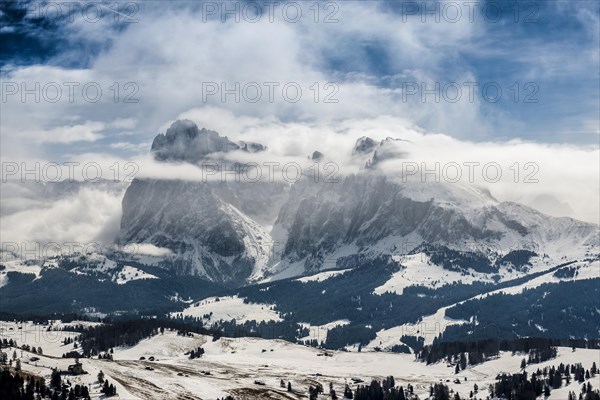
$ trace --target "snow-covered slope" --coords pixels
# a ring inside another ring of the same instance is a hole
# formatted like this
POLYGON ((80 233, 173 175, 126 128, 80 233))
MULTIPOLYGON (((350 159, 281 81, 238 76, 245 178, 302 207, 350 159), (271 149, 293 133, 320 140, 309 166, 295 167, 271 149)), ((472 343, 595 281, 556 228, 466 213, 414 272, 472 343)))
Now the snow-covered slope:
POLYGON ((267 321, 281 321, 279 314, 275 311, 273 305, 248 303, 244 303, 244 299, 234 296, 226 296, 224 297, 210 297, 197 302, 189 306, 180 313, 173 313, 173 315, 179 315, 203 318, 208 322, 223 321, 234 321, 241 324, 245 322, 254 320, 258 322, 267 321), (204 318, 207 314, 209 318, 204 318))
POLYGON ((125 284, 131 281, 143 279, 158 279, 157 277, 151 274, 145 272, 137 268, 130 266, 125 265, 117 274, 114 279, 118 284, 125 284))
POLYGON ((275 226, 285 239, 283 263, 303 262, 307 271, 318 271, 336 250, 344 246, 355 245, 359 252, 369 252, 395 254, 407 254, 423 242, 441 244, 458 250, 503 254, 519 249, 530 249, 540 254, 546 253, 556 258, 564 257, 571 259, 583 257, 587 252, 598 252, 598 226, 566 218, 555 218, 544 215, 528 207, 512 203, 498 202, 487 193, 474 188, 440 183, 398 182, 374 172, 344 178, 339 184, 327 185, 304 181, 293 186, 287 203, 283 205, 275 226))
MULTIPOLYGON (((400 338, 405 335, 424 338, 424 344, 430 344, 450 326, 473 321, 450 319, 446 314, 446 310, 460 304, 501 293, 515 295, 521 294, 524 290, 536 288, 540 285, 591 279, 600 279, 600 260, 586 260, 572 263, 560 268, 552 268, 546 272, 544 266, 536 266, 543 272, 536 277, 514 285, 499 289, 490 290, 466 300, 438 309, 435 314, 424 316, 416 323, 409 323, 378 331, 377 337, 370 342, 367 348, 379 347, 383 349, 388 349, 395 345, 400 344, 400 338)), ((460 278, 460 274, 442 269, 423 261, 427 256, 420 253, 408 257, 408 261, 404 263, 407 267, 392 276, 390 280, 380 287, 376 288, 375 293, 380 294, 387 292, 394 292, 400 295, 405 287, 415 284, 427 287, 433 287, 440 282, 446 282, 451 283, 453 279, 460 278)), ((517 278, 523 274, 514 272, 504 276, 503 280, 510 278, 517 278)), ((463 283, 469 283, 473 281, 474 274, 470 276, 464 276, 463 283)), ((543 326, 538 328, 540 332, 544 330, 543 326)), ((485 281, 485 278, 479 280, 485 281)))
POLYGON ((341 275, 349 270, 337 270, 335 271, 326 271, 312 275, 307 276, 300 278, 296 280, 303 283, 310 282, 321 282, 335 276, 341 275))
MULTIPOLYGON (((464 398, 468 398, 475 382, 480 387, 477 398, 486 398, 489 385, 493 383, 499 373, 519 373, 522 354, 501 353, 499 358, 465 369, 458 374, 444 362, 429 365, 415 360, 413 355, 392 353, 327 351, 293 344, 284 341, 253 338, 222 338, 214 342, 210 336, 198 335, 182 336, 173 331, 166 330, 131 347, 114 347, 113 360, 80 359, 87 374, 68 377, 73 384, 90 385, 92 400, 103 398, 100 392, 101 386, 97 381, 97 374, 101 369, 108 380, 117 386, 119 398, 129 399, 162 400, 177 398, 193 400, 222 398, 228 395, 254 400, 267 398, 276 399, 307 398, 309 386, 321 383, 326 389, 331 383, 338 394, 343 392, 345 384, 356 387, 353 378, 359 378, 366 382, 393 375, 398 386, 414 385, 415 393, 425 399, 431 385, 442 381, 464 398), (191 359, 185 353, 202 346, 205 352, 201 358, 191 359), (292 395, 279 385, 282 379, 293 387, 292 395)), ((29 361, 34 354, 27 351, 17 352, 24 371, 43 376, 49 381, 52 368, 66 369, 74 360, 59 358, 65 351, 58 338, 56 346, 44 345, 44 355, 36 355, 40 360, 29 361)), ((527 372, 554 365, 581 363, 586 369, 599 360, 600 350, 559 348, 557 358, 526 367, 527 372)), ((570 390, 577 392, 581 386, 577 381, 551 392, 550 400, 565 400, 564 394, 570 390)), ((588 380, 595 389, 600 385, 600 374, 588 380)), ((29 324, 25 329, 31 334, 36 325, 29 324)), ((0 323, 0 327, 11 327, 17 331, 10 323, 0 323)), ((75 335, 71 332, 54 332, 60 335, 75 335)), ((6 337, 6 332, 0 330, 0 336, 6 337)), ((13 348, 3 350, 12 354, 13 348)))
POLYGON ((388 292, 399 294, 403 294, 404 288, 417 285, 432 288, 440 287, 447 284, 462 283, 467 284, 478 281, 491 283, 494 282, 489 274, 474 272, 467 274, 455 271, 447 270, 442 267, 431 263, 428 256, 423 253, 418 253, 395 258, 405 267, 396 273, 384 284, 376 288, 374 293, 381 294, 388 292))

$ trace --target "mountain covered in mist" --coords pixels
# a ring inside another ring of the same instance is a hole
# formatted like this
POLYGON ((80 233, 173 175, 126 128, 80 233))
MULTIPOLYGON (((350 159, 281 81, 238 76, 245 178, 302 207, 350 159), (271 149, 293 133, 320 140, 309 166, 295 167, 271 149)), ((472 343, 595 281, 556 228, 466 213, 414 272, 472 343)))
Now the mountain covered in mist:
MULTIPOLYGON (((365 169, 359 173, 339 176, 336 182, 317 182, 308 175, 297 182, 273 181, 244 182, 233 179, 200 181, 147 179, 134 181, 125 193, 119 240, 122 244, 148 243, 171 251, 168 262, 176 262, 182 273, 203 276, 213 281, 242 285, 249 282, 293 276, 326 269, 342 256, 355 255, 405 254, 423 244, 437 244, 460 250, 480 253, 491 259, 501 257, 512 250, 525 248, 567 257, 581 255, 598 245, 598 226, 567 218, 549 217, 530 207, 510 202, 500 202, 485 190, 463 184, 403 182, 383 174, 377 167, 378 162, 405 156, 404 141, 388 138, 380 142, 364 136, 356 142, 352 156, 365 161, 365 169)), ((216 132, 198 128, 192 121, 174 122, 166 133, 157 136, 152 145, 152 154, 158 161, 196 164, 223 159, 234 160, 239 154, 263 151, 267 146, 255 143, 234 142, 216 132)))
MULTIPOLYGON (((267 327, 281 338, 300 341, 299 326, 333 324, 323 345, 331 349, 360 344, 366 348, 398 351, 443 334, 446 341, 475 334, 482 338, 545 337, 599 337, 597 300, 600 256, 597 225, 566 218, 553 218, 525 205, 497 200, 489 191, 470 185, 404 180, 383 171, 383 163, 407 157, 412 143, 392 138, 379 141, 366 137, 359 138, 348 155, 363 169, 351 174, 337 174, 334 179, 314 179, 310 169, 317 163, 329 163, 328 155, 315 149, 305 156, 307 170, 302 179, 291 182, 284 179, 238 180, 237 172, 268 156, 267 145, 232 140, 187 121, 178 121, 154 140, 151 151, 158 163, 178 163, 200 168, 204 164, 213 165, 211 179, 135 179, 124 192, 117 245, 100 253, 86 252, 24 261, 15 256, 0 263, 0 312, 37 313, 70 312, 101 316, 107 314, 177 315, 195 318, 225 329, 241 322, 252 333, 267 327), (246 309, 268 310, 276 317, 274 322, 215 320, 203 305, 211 295, 224 299, 215 309, 230 304, 241 312, 246 309), (435 332, 421 330, 433 326, 435 332)), ((36 193, 70 192, 74 187, 35 187, 36 193)))

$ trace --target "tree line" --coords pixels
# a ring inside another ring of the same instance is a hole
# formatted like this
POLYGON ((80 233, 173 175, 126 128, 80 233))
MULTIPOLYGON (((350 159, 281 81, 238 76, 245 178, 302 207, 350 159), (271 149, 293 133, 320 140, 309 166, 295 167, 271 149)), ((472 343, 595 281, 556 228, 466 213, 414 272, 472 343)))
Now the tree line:
POLYGON ((521 373, 511 374, 501 374, 496 378, 497 382, 489 388, 490 393, 493 398, 497 397, 509 400, 535 400, 544 394, 545 399, 550 395, 552 390, 560 388, 564 385, 569 385, 573 382, 582 385, 578 398, 575 392, 569 391, 569 400, 600 400, 600 391, 597 389, 594 390, 589 380, 598 374, 598 369, 595 361, 590 369, 585 370, 581 364, 577 364, 565 365, 561 363, 558 367, 555 366, 547 367, 542 370, 538 369, 529 375, 524 369, 521 373))

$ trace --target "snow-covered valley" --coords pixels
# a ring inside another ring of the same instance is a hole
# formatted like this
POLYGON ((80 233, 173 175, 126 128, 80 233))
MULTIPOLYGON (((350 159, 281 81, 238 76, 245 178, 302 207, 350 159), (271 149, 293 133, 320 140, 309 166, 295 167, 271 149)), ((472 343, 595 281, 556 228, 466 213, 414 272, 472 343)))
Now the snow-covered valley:
MULTIPOLYGON (((89 386, 92 399, 103 398, 100 392, 101 385, 97 381, 98 372, 103 371, 105 378, 116 386, 119 399, 216 399, 231 395, 237 399, 299 399, 308 397, 308 387, 319 383, 328 388, 331 382, 338 393, 343 393, 346 384, 356 388, 359 380, 369 383, 371 379, 380 379, 392 375, 400 386, 413 385, 416 394, 425 399, 431 384, 442 382, 466 399, 476 383, 480 389, 476 397, 486 399, 488 384, 493 384, 498 373, 518 373, 523 355, 502 352, 500 357, 466 369, 458 374, 444 362, 427 365, 410 354, 394 354, 369 351, 330 351, 294 344, 284 341, 243 337, 239 338, 221 338, 215 341, 209 336, 194 334, 183 336, 167 330, 130 347, 113 348, 112 360, 80 358, 85 374, 63 377, 73 383, 89 386), (200 358, 190 359, 185 353, 202 346, 204 353, 200 358), (280 388, 281 379, 285 382, 287 388, 280 388), (288 381, 294 391, 287 392, 288 381)), ((62 345, 64 337, 77 338, 78 333, 66 331, 47 331, 47 326, 24 323, 0 322, 0 339, 13 339, 20 343, 42 347, 43 355, 17 349, 17 358, 21 360, 22 371, 43 376, 49 381, 52 368, 66 370, 75 360, 60 358, 63 353, 73 350, 73 345, 62 345)), ((526 370, 531 371, 551 365, 581 363, 587 368, 600 361, 600 350, 559 348, 557 357, 542 363, 529 365, 526 370)), ((568 391, 578 392, 580 384, 574 382, 552 392, 549 400, 564 400, 568 391)), ((594 388, 600 387, 600 374, 588 380, 594 388)), ((11 357, 14 348, 4 348, 5 352, 11 357)))

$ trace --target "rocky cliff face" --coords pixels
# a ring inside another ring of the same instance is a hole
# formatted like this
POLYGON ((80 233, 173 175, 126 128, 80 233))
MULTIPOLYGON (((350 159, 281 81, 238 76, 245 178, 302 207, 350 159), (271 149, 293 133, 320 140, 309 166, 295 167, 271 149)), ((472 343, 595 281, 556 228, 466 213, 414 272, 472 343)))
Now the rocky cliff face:
POLYGON ((276 224, 286 235, 283 258, 288 261, 305 260, 305 268, 310 271, 319 269, 325 256, 341 248, 352 246, 359 252, 379 252, 388 253, 407 252, 422 243, 436 243, 459 249, 501 253, 520 248, 535 248, 540 251, 558 251, 566 254, 579 248, 582 255, 586 247, 598 245, 597 226, 567 218, 553 218, 540 213, 529 207, 507 202, 498 202, 485 191, 453 185, 398 182, 376 173, 367 173, 362 175, 345 177, 339 184, 316 184, 306 182, 292 186, 288 202, 283 205, 276 224))
POLYGON ((263 212, 259 207, 279 197, 281 188, 265 185, 260 189, 257 185, 245 184, 202 183, 180 181, 140 180, 132 183, 125 195, 123 202, 123 215, 121 223, 121 240, 125 243, 150 243, 156 246, 169 249, 187 264, 189 273, 198 273, 220 282, 243 283, 255 270, 264 267, 270 259, 270 234, 254 219, 268 218, 268 210, 263 212))
MULTIPOLYGON (((471 250, 474 242, 480 252, 503 253, 528 243, 546 251, 583 254, 590 246, 598 246, 597 226, 565 218, 552 218, 523 205, 496 201, 487 191, 456 184, 401 182, 385 176, 374 167, 380 160, 403 156, 405 150, 394 148, 394 144, 405 144, 389 138, 379 143, 362 137, 356 144, 354 155, 369 160, 368 166, 361 174, 342 177, 335 183, 316 182, 307 178, 290 185, 284 182, 198 182, 155 180, 135 180, 124 196, 120 240, 124 243, 148 243, 171 250, 176 260, 186 266, 182 272, 204 275, 211 280, 239 285, 275 274, 291 275, 323 269, 325 259, 354 253, 393 254, 409 251, 423 243, 443 244, 454 248, 471 250)), ((256 143, 234 142, 212 131, 200 129, 190 121, 178 121, 153 141, 152 152, 159 161, 197 163, 230 152, 251 152, 264 150, 265 146, 256 143)))
POLYGON ((221 137, 217 132, 205 129, 199 129, 196 124, 188 120, 178 120, 171 125, 167 130, 165 134, 160 134, 156 136, 152 143, 151 150, 155 158, 161 161, 184 162, 196 163, 204 160, 208 157, 217 153, 225 153, 236 150, 253 153, 265 150, 265 147, 260 144, 251 142, 235 142, 231 141, 226 137, 221 137))

